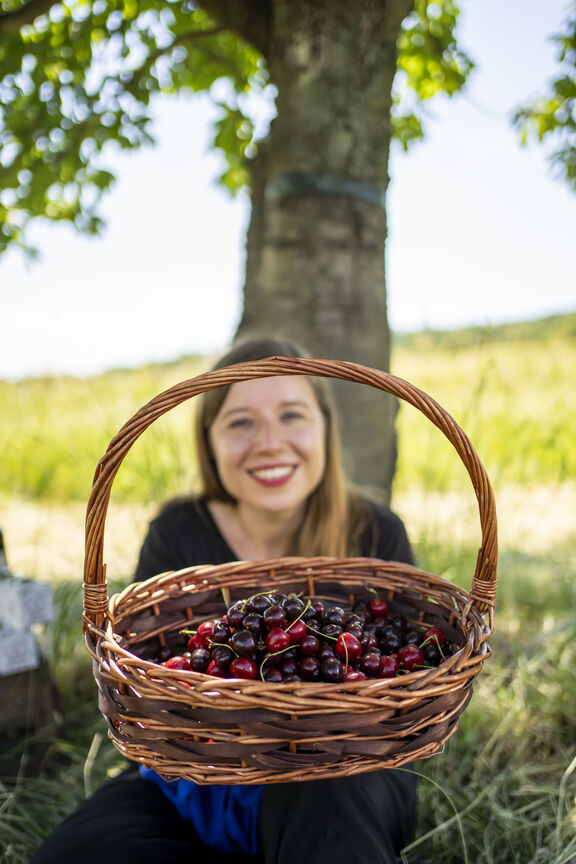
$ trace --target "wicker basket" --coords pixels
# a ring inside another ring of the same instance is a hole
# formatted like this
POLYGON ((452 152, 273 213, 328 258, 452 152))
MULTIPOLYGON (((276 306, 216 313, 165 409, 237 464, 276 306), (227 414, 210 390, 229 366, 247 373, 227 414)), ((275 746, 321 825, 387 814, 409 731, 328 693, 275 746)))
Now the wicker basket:
POLYGON ((497 550, 495 505, 489 480, 468 438, 445 410, 424 393, 400 378, 356 364, 329 360, 272 358, 206 373, 163 392, 141 409, 116 435, 98 465, 87 511, 84 586, 84 629, 99 691, 99 702, 115 746, 129 759, 142 762, 166 778, 184 777, 201 784, 246 784, 297 781, 353 775, 432 756, 455 731, 459 718, 471 698, 473 682, 490 653, 487 641, 493 629, 497 550), (133 584, 108 601, 103 549, 104 528, 111 487, 118 468, 133 443, 155 419, 189 398, 214 388, 248 379, 295 374, 336 378, 369 385, 397 396, 419 409, 452 443, 470 475, 479 507, 482 541, 470 592, 410 565, 371 559, 293 558, 192 567, 133 584), (160 645, 175 643, 180 630, 222 613, 230 602, 273 587, 347 603, 374 588, 388 600, 390 610, 416 623, 442 626, 450 640, 463 647, 437 668, 411 672, 394 678, 341 683, 279 683, 217 678, 200 673, 170 670, 151 661, 160 645))

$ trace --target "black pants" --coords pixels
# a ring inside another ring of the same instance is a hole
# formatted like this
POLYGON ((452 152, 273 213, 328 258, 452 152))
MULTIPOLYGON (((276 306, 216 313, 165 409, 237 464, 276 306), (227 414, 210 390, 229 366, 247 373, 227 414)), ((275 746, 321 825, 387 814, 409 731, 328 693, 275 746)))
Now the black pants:
POLYGON ((410 772, 389 770, 340 779, 269 785, 265 788, 260 809, 260 830, 261 852, 258 856, 232 855, 212 850, 203 844, 189 820, 184 820, 155 784, 140 778, 136 770, 132 768, 117 778, 106 783, 63 822, 35 853, 29 864, 188 864, 194 861, 193 852, 202 855, 197 859, 210 864, 301 864, 395 864, 400 849, 409 842, 413 828, 417 780, 410 772))

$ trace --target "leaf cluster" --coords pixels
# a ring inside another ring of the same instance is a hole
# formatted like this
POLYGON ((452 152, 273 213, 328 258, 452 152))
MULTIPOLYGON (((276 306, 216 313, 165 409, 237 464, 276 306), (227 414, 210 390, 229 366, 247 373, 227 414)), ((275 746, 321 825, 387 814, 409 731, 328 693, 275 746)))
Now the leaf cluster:
POLYGON ((78 230, 96 234, 103 228, 97 206, 115 178, 104 162, 112 148, 133 150, 155 142, 151 129, 153 99, 162 93, 210 91, 223 78, 229 84, 219 100, 222 115, 216 130, 215 144, 228 156, 230 166, 221 180, 234 191, 246 181, 237 164, 252 141, 253 127, 238 105, 243 93, 266 86, 266 72, 257 51, 228 31, 223 30, 207 13, 185 2, 148 0, 70 0, 52 5, 40 15, 33 15, 34 0, 19 7, 21 12, 31 7, 31 19, 15 30, 8 26, 18 7, 0 16, 0 253, 11 243, 24 245, 24 231, 30 219, 37 216, 72 222, 78 230))
POLYGON ((514 123, 521 133, 523 143, 535 139, 541 142, 547 140, 553 144, 552 163, 559 175, 576 191, 576 2, 572 2, 568 16, 563 23, 563 31, 552 37, 559 47, 560 75, 552 81, 546 93, 519 109, 514 116, 514 123))

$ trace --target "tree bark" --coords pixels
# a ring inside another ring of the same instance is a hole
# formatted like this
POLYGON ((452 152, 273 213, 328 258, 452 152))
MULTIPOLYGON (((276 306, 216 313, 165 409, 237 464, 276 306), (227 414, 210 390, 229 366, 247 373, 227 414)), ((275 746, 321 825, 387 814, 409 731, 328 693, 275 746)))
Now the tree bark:
MULTIPOLYGON (((243 315, 237 332, 272 332, 301 342, 314 356, 349 360, 388 371, 390 356, 390 337, 387 316, 385 266, 386 214, 385 207, 391 127, 391 90, 396 68, 396 45, 401 23, 413 6, 411 0, 275 0, 268 22, 270 39, 266 53, 272 81, 277 89, 277 116, 252 165, 252 213, 248 231, 243 315)), ((335 386, 350 476, 359 484, 373 488, 389 499, 395 463, 395 400, 371 388, 339 382, 335 386)))

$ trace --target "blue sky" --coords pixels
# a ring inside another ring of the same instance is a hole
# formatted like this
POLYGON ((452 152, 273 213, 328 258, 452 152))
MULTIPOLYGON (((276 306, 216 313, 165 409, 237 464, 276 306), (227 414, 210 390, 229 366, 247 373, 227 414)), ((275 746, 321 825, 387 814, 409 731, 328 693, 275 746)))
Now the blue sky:
MULTIPOLYGON (((478 63, 465 95, 437 101, 428 108, 426 140, 407 155, 393 147, 388 198, 389 239, 387 245, 388 298, 390 326, 399 331, 519 320, 576 310, 574 254, 576 195, 553 176, 543 150, 534 145, 522 149, 510 122, 511 111, 524 99, 539 92, 553 73, 557 50, 548 37, 558 28, 567 4, 558 0, 461 0, 460 42, 478 63)), ((1 344, 0 377, 16 378, 39 374, 89 374, 110 368, 172 359, 183 354, 218 351, 231 340, 240 314, 244 235, 249 215, 246 197, 233 200, 214 184, 220 161, 208 148, 208 124, 212 111, 206 100, 174 98, 159 104, 155 120, 159 147, 116 158, 119 181, 103 207, 109 227, 101 239, 84 239, 65 226, 36 226, 30 237, 41 249, 41 262, 28 267, 15 250, 0 259, 1 344)))

